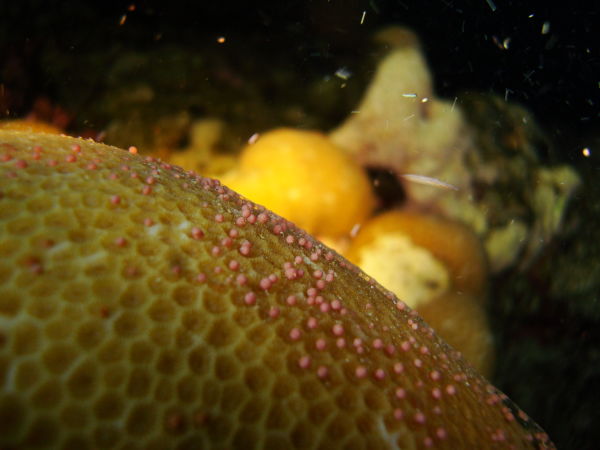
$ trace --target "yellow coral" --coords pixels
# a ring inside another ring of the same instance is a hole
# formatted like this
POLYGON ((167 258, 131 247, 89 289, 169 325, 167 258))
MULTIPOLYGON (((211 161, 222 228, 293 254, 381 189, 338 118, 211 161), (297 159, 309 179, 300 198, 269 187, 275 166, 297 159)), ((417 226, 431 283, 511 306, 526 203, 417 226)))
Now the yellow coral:
POLYGON ((61 134, 63 131, 59 128, 55 126, 42 121, 22 119, 16 119, 10 120, 0 121, 0 129, 5 130, 23 131, 40 133, 61 134))
POLYGON ((261 135, 256 143, 248 145, 243 151, 238 169, 222 178, 223 183, 256 202, 264 205, 313 234, 338 236, 349 232, 354 225, 362 223, 370 214, 375 204, 374 196, 367 176, 361 168, 319 132, 281 128, 261 135))
POLYGON ((349 263, 294 226, 209 179, 199 177, 162 162, 89 141, 46 134, 0 131, 0 448, 100 449, 105 448, 183 449, 226 448, 461 448, 553 448, 546 434, 515 407, 506 408, 503 395, 467 365, 417 315, 349 263))

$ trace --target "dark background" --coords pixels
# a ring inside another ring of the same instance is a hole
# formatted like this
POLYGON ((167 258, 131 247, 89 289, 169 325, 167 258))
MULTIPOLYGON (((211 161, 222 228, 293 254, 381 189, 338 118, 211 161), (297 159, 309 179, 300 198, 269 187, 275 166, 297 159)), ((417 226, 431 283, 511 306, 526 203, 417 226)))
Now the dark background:
POLYGON ((73 71, 77 71, 76 57, 116 42, 124 48, 147 48, 158 45, 172 44, 203 48, 220 36, 228 36, 227 51, 250 59, 254 51, 270 57, 270 61, 284 60, 309 76, 317 71, 335 71, 341 61, 350 63, 348 68, 355 72, 361 69, 361 47, 373 31, 387 24, 407 25, 419 34, 433 72, 438 95, 450 98, 462 90, 492 92, 524 104, 533 111, 541 122, 552 125, 557 136, 589 133, 598 126, 599 78, 600 61, 598 51, 599 34, 592 26, 600 21, 599 9, 593 2, 495 1, 495 12, 486 0, 455 1, 331 0, 297 0, 274 2, 189 1, 145 2, 105 2, 99 7, 94 2, 26 0, 18 2, 0 2, 0 45, 5 63, 19 57, 30 71, 20 80, 4 80, 26 89, 26 99, 12 106, 11 115, 24 114, 36 96, 42 93, 51 95, 58 80, 44 80, 38 57, 45 49, 53 48, 73 57, 73 71), (543 23, 548 23, 549 32, 542 34, 543 23), (122 26, 118 23, 125 14, 127 19, 122 26), (501 46, 508 39, 508 50, 501 46))

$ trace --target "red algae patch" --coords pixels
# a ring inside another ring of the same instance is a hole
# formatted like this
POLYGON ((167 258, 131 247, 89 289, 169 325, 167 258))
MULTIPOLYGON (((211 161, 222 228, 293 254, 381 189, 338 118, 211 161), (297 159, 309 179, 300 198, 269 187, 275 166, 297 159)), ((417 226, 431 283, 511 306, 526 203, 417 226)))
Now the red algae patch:
POLYGON ((0 448, 194 448, 554 448, 547 435, 503 394, 494 388, 433 332, 414 312, 347 261, 277 215, 241 197, 214 180, 203 178, 161 161, 81 139, 0 130, 0 448))

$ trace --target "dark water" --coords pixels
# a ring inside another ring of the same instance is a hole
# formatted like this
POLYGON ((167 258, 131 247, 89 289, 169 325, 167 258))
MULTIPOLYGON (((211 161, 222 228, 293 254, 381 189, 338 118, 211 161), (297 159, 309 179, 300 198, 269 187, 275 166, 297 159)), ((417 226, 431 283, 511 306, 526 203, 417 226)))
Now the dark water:
MULTIPOLYGON (((496 343, 497 361, 493 381, 547 430, 560 449, 593 449, 600 440, 600 430, 594 422, 600 403, 600 198, 597 177, 600 172, 599 84, 600 64, 598 27, 600 9, 591 2, 550 3, 491 0, 463 1, 297 1, 261 3, 201 2, 193 9, 188 2, 129 2, 97 8, 82 2, 63 2, 58 8, 49 8, 46 1, 0 3, 0 113, 7 119, 34 113, 46 120, 53 120, 75 134, 99 135, 107 131, 114 144, 128 145, 117 131, 110 134, 109 125, 141 117, 139 126, 128 127, 130 143, 152 146, 157 142, 146 142, 144 126, 184 110, 192 117, 217 116, 231 125, 229 141, 223 148, 237 148, 251 132, 282 125, 327 130, 339 124, 357 104, 374 71, 377 57, 368 37, 388 24, 408 26, 419 36, 433 76, 436 94, 465 106, 470 95, 481 93, 523 106, 537 120, 544 142, 535 146, 540 165, 567 164, 581 176, 581 187, 567 205, 559 231, 524 268, 517 264, 493 276, 490 315, 496 343), (339 90, 339 80, 347 77, 346 84, 339 90)), ((183 146, 181 134, 163 137, 170 143, 183 146)), ((506 186, 503 196, 516 195, 519 186, 506 186)), ((489 116, 487 123, 503 123, 500 110, 497 117, 489 116)))

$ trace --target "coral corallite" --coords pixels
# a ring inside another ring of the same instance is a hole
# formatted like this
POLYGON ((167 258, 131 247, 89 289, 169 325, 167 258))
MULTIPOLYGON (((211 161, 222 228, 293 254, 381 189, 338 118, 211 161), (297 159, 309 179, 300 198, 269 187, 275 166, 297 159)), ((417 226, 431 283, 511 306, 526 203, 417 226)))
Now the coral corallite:
POLYGON ((283 219, 241 197, 218 183, 156 160, 80 139, 48 135, 3 131, 0 140, 0 449, 103 449, 302 448, 553 448, 548 436, 504 395, 477 374, 411 310, 341 257, 283 219))

